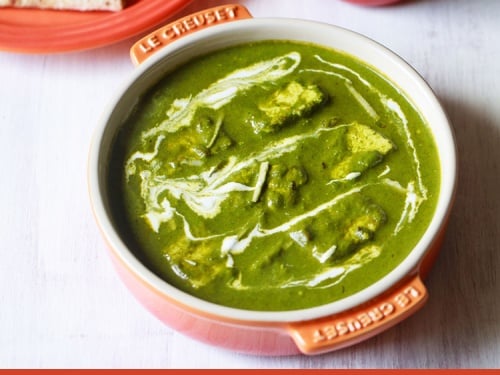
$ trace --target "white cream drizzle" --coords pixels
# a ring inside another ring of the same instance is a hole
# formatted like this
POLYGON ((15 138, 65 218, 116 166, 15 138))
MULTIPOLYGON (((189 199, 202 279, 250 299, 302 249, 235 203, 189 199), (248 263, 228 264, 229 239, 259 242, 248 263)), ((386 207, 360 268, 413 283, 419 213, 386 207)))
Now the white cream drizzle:
POLYGON ((206 218, 213 218, 220 213, 222 203, 228 198, 230 193, 239 192, 253 192, 252 200, 256 199, 262 189, 269 166, 269 161, 278 158, 287 153, 295 151, 298 146, 305 139, 317 137, 323 132, 338 130, 342 125, 335 128, 321 128, 309 133, 305 133, 286 138, 271 144, 260 152, 251 154, 247 158, 240 160, 233 156, 229 158, 227 164, 219 170, 211 169, 198 175, 194 175, 184 178, 169 179, 163 176, 156 176, 155 171, 143 171, 140 175, 142 180, 141 189, 141 195, 145 203, 147 213, 145 214, 153 230, 157 233, 161 223, 169 221, 173 216, 174 211, 171 205, 164 202, 158 203, 159 198, 167 191, 176 199, 181 199, 195 212, 200 216, 206 218), (255 163, 261 163, 257 177, 257 182, 255 186, 251 186, 228 180, 233 176, 244 169, 257 165, 255 163))
POLYGON ((361 191, 366 185, 356 187, 349 190, 320 205, 315 208, 300 215, 294 217, 288 221, 274 228, 266 229, 261 228, 258 222, 246 237, 240 238, 236 235, 228 236, 224 238, 221 250, 222 254, 232 253, 233 254, 239 254, 246 250, 246 249, 255 238, 264 237, 278 233, 290 231, 293 227, 302 221, 317 215, 323 211, 332 207, 340 201, 345 198, 361 191))
POLYGON ((339 283, 351 272, 357 269, 379 256, 381 252, 381 248, 377 246, 366 246, 349 258, 341 265, 330 267, 328 267, 320 272, 299 280, 294 280, 283 283, 280 287, 285 288, 296 287, 301 286, 310 287, 329 288, 339 283), (328 280, 331 281, 327 283, 323 283, 328 280))
MULTIPOLYGON (((290 237, 303 248, 307 243, 307 238, 301 233, 297 231, 291 231, 294 226, 307 219, 316 216, 322 212, 334 206, 342 200, 356 193, 360 192, 367 187, 373 185, 373 183, 370 183, 358 186, 336 196, 332 199, 320 205, 315 208, 300 215, 298 215, 276 227, 268 229, 261 228, 260 224, 257 223, 247 236, 241 237, 238 235, 231 235, 224 237, 221 248, 221 252, 224 256, 229 253, 236 254, 240 254, 245 251, 254 239, 268 236, 284 232, 289 232, 290 237)), ((415 204, 417 199, 413 189, 413 184, 409 182, 407 190, 396 181, 384 179, 378 184, 384 184, 406 194, 405 207, 404 212, 398 224, 399 227, 408 215, 412 221, 415 215, 411 210, 415 204)), ((332 255, 336 248, 333 244, 329 250, 333 251, 328 257, 332 255)), ((400 228, 397 229, 396 234, 400 228)))
POLYGON ((332 245, 332 246, 325 251, 326 252, 320 253, 317 248, 318 247, 314 247, 312 251, 312 255, 321 263, 325 263, 328 259, 330 259, 337 249, 337 245, 332 245))
POLYGON ((418 157, 411 133, 408 127, 408 121, 401 108, 397 102, 390 98, 381 95, 381 100, 385 103, 387 108, 397 115, 401 121, 408 145, 412 153, 413 157, 413 161, 415 164, 415 169, 417 174, 418 188, 419 191, 422 195, 422 199, 427 199, 427 189, 423 183, 421 175, 421 168, 420 161, 418 157))
POLYGON ((195 96, 176 100, 167 112, 167 118, 157 126, 148 131, 144 132, 145 139, 161 132, 175 132, 181 128, 191 125, 192 120, 197 109, 202 107, 209 108, 216 110, 227 104, 238 94, 249 89, 254 86, 264 84, 275 81, 293 72, 299 64, 301 60, 300 54, 296 52, 291 53, 268 60, 260 62, 245 68, 234 71, 223 78, 215 82, 195 96))
MULTIPOLYGON (((414 188, 414 182, 410 182, 406 190, 407 194, 405 201, 405 208, 395 229, 395 234, 401 230, 405 221, 411 222, 415 216, 421 203, 427 199, 427 189, 423 182, 420 163, 411 133, 408 126, 408 121, 403 111, 400 106, 395 100, 384 95, 366 80, 357 72, 341 64, 331 62, 322 58, 320 55, 314 55, 317 60, 335 69, 348 72, 358 79, 358 81, 375 93, 376 93, 384 107, 395 115, 400 121, 407 144, 412 154, 412 160, 417 177, 418 190, 414 188)), ((375 112, 366 99, 355 90, 351 80, 339 73, 335 72, 325 71, 324 74, 334 75, 342 78, 348 89, 357 101, 374 120, 378 119, 379 115, 375 112)), ((384 171, 381 177, 389 172, 384 171)), ((313 70, 317 72, 323 72, 320 70, 313 70)))
POLYGON ((154 150, 151 152, 145 152, 137 151, 133 153, 126 163, 125 170, 126 168, 126 175, 128 179, 130 175, 136 174, 136 167, 134 163, 137 160, 143 160, 147 162, 151 162, 158 154, 160 145, 163 140, 166 136, 160 135, 157 139, 154 146, 154 150))
POLYGON ((377 177, 380 178, 390 173, 391 169, 390 166, 386 165, 384 169, 377 177))
POLYGON ((308 238, 304 232, 302 231, 293 231, 289 233, 290 238, 301 247, 305 247, 308 243, 309 242, 308 238))
POLYGON ((310 72, 322 74, 330 76, 333 76, 338 78, 345 82, 351 82, 349 79, 341 74, 330 71, 328 71, 321 69, 315 69, 307 68, 309 69, 304 69, 300 71, 303 72, 310 72))
MULTIPOLYGON (((303 71, 311 72, 333 76, 343 80, 346 87, 353 97, 360 105, 364 109, 367 114, 375 120, 379 120, 379 116, 377 113, 369 103, 354 87, 351 80, 341 74, 329 71, 322 70, 318 69, 304 69, 303 71)), ((333 64, 334 66, 339 64, 333 64)))
POLYGON ((337 182, 350 181, 354 180, 360 176, 361 176, 361 172, 350 172, 345 176, 341 178, 335 179, 330 180, 327 184, 328 185, 332 184, 337 182))
POLYGON ((260 164, 260 165, 258 177, 252 198, 252 202, 257 202, 259 198, 263 188, 266 178, 269 167, 269 161, 265 161, 260 164))
POLYGON ((369 115, 372 119, 377 120, 380 118, 376 111, 373 108, 363 96, 356 90, 352 84, 348 83, 346 83, 346 87, 356 100, 363 108, 369 115))
POLYGON ((324 59, 320 56, 318 55, 313 56, 319 61, 331 67, 346 71, 352 74, 362 83, 367 87, 371 89, 374 87, 358 73, 342 64, 334 63, 324 59))

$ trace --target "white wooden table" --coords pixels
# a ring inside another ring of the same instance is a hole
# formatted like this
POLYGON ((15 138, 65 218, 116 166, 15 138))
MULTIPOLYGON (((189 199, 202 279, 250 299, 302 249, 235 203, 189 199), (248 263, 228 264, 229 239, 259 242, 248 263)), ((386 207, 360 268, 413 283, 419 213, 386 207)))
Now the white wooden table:
MULTIPOLYGON (((500 367, 500 94, 500 0, 416 0, 385 8, 365 8, 334 0, 232 0, 244 5, 257 17, 275 16, 311 19, 343 26, 369 36, 390 48, 409 62, 427 79, 446 109, 455 128, 460 158, 460 173, 458 193, 448 233, 439 258, 427 283, 431 297, 423 310, 398 326, 370 340, 348 349, 317 357, 255 357, 233 353, 196 342, 164 326, 141 307, 120 282, 114 271, 90 211, 86 182, 86 161, 91 135, 104 105, 133 69, 127 51, 135 38, 104 48, 84 52, 52 55, 28 55, 0 52, 0 367, 46 367, 225 368, 301 368, 500 367)), ((197 0, 181 14, 225 3, 218 0, 197 0)))

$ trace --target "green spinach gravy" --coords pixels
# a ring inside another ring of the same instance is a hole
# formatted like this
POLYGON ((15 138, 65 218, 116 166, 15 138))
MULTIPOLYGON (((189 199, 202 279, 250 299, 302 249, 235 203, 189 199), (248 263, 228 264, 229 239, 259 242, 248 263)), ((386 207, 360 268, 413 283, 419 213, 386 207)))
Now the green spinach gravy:
POLYGON ((426 228, 434 211, 440 182, 437 151, 430 130, 402 92, 376 71, 350 56, 314 45, 281 41, 266 41, 237 46, 214 52, 190 62, 166 76, 141 99, 114 142, 109 171, 109 190, 116 223, 124 239, 142 262, 170 284, 200 298, 222 305, 253 310, 280 311, 318 306, 349 296, 381 278, 397 266, 410 252, 426 228))

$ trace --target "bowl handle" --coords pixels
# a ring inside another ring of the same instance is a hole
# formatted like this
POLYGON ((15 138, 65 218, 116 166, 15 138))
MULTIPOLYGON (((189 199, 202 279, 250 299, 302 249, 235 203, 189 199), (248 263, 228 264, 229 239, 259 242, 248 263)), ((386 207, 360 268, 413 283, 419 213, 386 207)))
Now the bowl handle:
POLYGON ((208 27, 228 22, 252 17, 248 10, 243 6, 236 4, 224 5, 211 8, 183 17, 158 29, 136 42, 132 47, 130 51, 130 55, 133 63, 137 66, 153 54, 168 44, 186 35, 208 27))
POLYGON ((420 276, 416 275, 398 285, 389 292, 364 305, 355 308, 346 312, 315 320, 292 323, 286 328, 302 353, 312 355, 337 350, 365 340, 393 326, 406 318, 423 306, 428 297, 427 291, 421 280, 420 276))

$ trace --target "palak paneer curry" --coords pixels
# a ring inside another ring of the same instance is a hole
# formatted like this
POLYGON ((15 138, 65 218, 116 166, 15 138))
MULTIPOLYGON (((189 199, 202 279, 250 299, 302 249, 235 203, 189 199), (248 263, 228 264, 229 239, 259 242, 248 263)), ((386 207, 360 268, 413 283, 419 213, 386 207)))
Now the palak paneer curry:
POLYGON ((143 263, 168 283, 193 295, 218 304, 251 310, 280 311, 313 307, 341 299, 365 288, 391 271, 408 255, 425 230, 433 215, 439 190, 440 171, 436 147, 428 126, 400 89, 367 64, 337 51, 306 43, 273 40, 234 46, 199 57, 168 74, 139 101, 114 142, 109 169, 109 192, 116 224, 124 240, 143 263))

